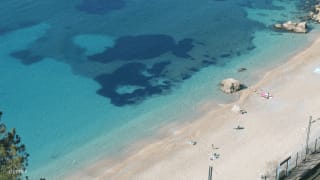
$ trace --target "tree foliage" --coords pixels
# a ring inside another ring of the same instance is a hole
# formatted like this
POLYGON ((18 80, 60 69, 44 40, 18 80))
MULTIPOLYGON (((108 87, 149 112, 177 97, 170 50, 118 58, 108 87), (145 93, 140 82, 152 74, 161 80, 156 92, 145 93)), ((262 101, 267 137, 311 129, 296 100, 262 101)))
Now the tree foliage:
POLYGON ((2 112, 0 112, 0 179, 3 180, 12 180, 21 179, 23 174, 26 170, 26 168, 28 165, 28 159, 29 155, 26 151, 26 149, 25 145, 21 143, 21 139, 19 135, 17 134, 15 129, 10 130, 12 131, 7 131, 5 124, 1 122, 2 112))

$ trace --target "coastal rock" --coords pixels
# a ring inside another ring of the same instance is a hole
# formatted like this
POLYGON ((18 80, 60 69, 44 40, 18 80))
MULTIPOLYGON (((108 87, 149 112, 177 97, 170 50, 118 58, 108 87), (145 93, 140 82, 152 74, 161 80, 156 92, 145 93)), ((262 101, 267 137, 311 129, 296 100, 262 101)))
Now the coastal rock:
POLYGON ((316 5, 315 4, 314 11, 315 12, 310 12, 310 18, 315 21, 319 23, 320 23, 320 4, 316 5))
POLYGON ((273 26, 278 29, 284 28, 281 26, 283 25, 278 23, 273 26))
POLYGON ((0 125, 0 134, 2 134, 6 132, 6 127, 2 122, 0 125))
POLYGON ((319 23, 320 23, 320 13, 318 13, 310 12, 310 15, 311 19, 319 23))
POLYGON ((220 89, 224 92, 228 94, 229 94, 239 91, 241 87, 241 85, 239 81, 232 78, 227 78, 229 79, 225 79, 220 82, 220 89))
POLYGON ((291 21, 288 21, 282 24, 279 23, 274 25, 275 28, 277 29, 281 29, 287 31, 298 33, 307 33, 308 29, 307 27, 307 23, 305 22, 300 22, 296 23, 291 21))

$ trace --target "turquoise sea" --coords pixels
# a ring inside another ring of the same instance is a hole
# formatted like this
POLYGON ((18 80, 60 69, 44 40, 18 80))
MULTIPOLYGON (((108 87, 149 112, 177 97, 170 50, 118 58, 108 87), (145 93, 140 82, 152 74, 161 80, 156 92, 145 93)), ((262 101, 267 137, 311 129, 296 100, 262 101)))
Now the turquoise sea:
MULTIPOLYGON (((30 156, 27 175, 32 179, 43 177, 50 179, 60 179, 72 171, 100 158, 115 158, 128 152, 132 143, 145 139, 155 139, 159 136, 173 132, 176 127, 168 128, 170 124, 179 124, 188 122, 201 115, 201 108, 205 103, 210 105, 232 102, 236 97, 222 94, 218 89, 218 83, 222 78, 235 77, 250 86, 263 76, 264 72, 284 62, 289 57, 312 42, 312 34, 295 34, 275 31, 271 28, 274 23, 289 20, 301 20, 308 10, 300 0, 163 0, 77 0, 71 1, 53 0, 0 0, 0 108, 4 113, 3 119, 8 127, 15 127, 26 145, 30 156), (241 74, 236 70, 242 67, 249 69, 241 74)), ((317 26, 312 24, 312 30, 317 32, 317 26)))

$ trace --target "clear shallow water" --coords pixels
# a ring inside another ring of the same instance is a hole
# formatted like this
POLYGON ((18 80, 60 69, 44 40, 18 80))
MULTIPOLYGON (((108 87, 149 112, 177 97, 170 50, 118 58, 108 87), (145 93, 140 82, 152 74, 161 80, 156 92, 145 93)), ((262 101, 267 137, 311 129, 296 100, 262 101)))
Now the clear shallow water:
POLYGON ((217 85, 221 79, 234 76, 250 85, 262 75, 256 72, 275 66, 311 40, 304 35, 273 32, 267 27, 275 22, 297 18, 295 2, 267 1, 184 1, 150 1, 126 0, 86 1, 67 2, 61 1, 45 1, 35 2, 12 0, 0 2, 3 9, 0 13, 0 83, 0 107, 5 113, 5 120, 9 127, 16 127, 31 154, 29 172, 30 177, 53 177, 62 175, 101 155, 111 157, 126 149, 127 145, 136 140, 154 135, 159 128, 171 122, 190 120, 198 115, 198 106, 207 101, 228 102, 233 99, 217 91, 217 85), (250 70, 240 74, 236 73, 239 67, 245 67, 250 70))

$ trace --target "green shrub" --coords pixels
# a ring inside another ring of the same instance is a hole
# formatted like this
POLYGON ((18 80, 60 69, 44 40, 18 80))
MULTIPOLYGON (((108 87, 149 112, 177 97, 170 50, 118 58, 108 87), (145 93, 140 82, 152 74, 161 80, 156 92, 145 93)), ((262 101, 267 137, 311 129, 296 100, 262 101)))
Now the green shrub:
POLYGON ((28 159, 29 155, 26 151, 26 149, 25 145, 21 143, 21 139, 19 135, 17 134, 15 129, 10 130, 12 131, 7 131, 5 124, 1 122, 2 112, 0 112, 0 179, 3 180, 11 180, 22 179, 22 176, 26 170, 26 168, 28 165, 28 159))

